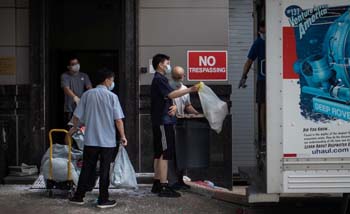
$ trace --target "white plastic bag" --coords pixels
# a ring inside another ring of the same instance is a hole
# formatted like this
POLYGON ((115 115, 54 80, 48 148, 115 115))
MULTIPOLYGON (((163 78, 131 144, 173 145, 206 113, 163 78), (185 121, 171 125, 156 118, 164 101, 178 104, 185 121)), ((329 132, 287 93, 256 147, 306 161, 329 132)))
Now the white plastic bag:
POLYGON ((222 129, 223 122, 226 117, 228 113, 228 108, 227 103, 219 99, 215 93, 207 86, 202 82, 200 82, 198 94, 199 94, 200 100, 204 115, 207 119, 211 128, 212 129, 218 133, 220 133, 222 129))
POLYGON ((137 185, 136 174, 132 165, 129 159, 127 152, 124 147, 125 146, 119 145, 119 149, 114 165, 113 170, 111 174, 111 184, 118 188, 133 189, 137 189, 138 187, 137 185))
MULTIPOLYGON (((58 182, 65 181, 67 180, 68 164, 67 165, 68 157, 68 153, 69 149, 67 145, 57 144, 53 144, 53 151, 52 155, 53 157, 52 161, 53 167, 53 180, 58 182)), ((72 156, 71 169, 73 182, 77 185, 78 180, 80 172, 80 169, 77 164, 78 160, 83 158, 83 152, 79 150, 74 149, 73 148, 71 152, 72 156)), ((49 165, 50 153, 50 149, 48 149, 44 155, 41 161, 41 167, 40 171, 43 175, 45 179, 45 180, 49 178, 49 165)))
POLYGON ((84 139, 85 127, 84 127, 80 129, 72 135, 72 137, 76 143, 79 149, 83 151, 84 145, 84 139))
MULTIPOLYGON (((53 154, 53 158, 63 158, 68 159, 68 153, 69 149, 67 145, 59 144, 53 144, 52 149, 53 151, 52 156, 53 154)), ((71 152, 72 156, 72 162, 76 162, 78 160, 83 158, 83 152, 79 150, 72 148, 71 152)), ((48 148, 46 152, 42 158, 41 163, 41 167, 50 157, 50 148, 48 148)))
MULTIPOLYGON (((53 158, 52 161, 52 179, 57 182, 60 182, 67 181, 68 169, 68 160, 64 158, 53 158)), ((75 168, 72 163, 70 163, 71 171, 71 177, 73 181, 73 182, 76 186, 78 183, 79 176, 75 169, 75 168)), ((45 179, 45 180, 49 179, 49 168, 50 160, 46 160, 43 166, 42 167, 43 170, 42 173, 45 179)))

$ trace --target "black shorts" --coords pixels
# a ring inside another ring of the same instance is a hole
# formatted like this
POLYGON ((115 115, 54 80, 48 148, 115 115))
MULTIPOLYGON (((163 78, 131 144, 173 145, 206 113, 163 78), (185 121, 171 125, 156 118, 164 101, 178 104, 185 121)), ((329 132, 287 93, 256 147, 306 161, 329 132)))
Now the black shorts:
POLYGON ((266 102, 266 81, 264 80, 258 80, 256 86, 256 103, 261 104, 266 102))
POLYGON ((175 126, 173 125, 162 125, 158 126, 154 126, 152 127, 153 133, 154 155, 154 159, 159 159, 163 154, 163 159, 166 160, 173 160, 175 155, 175 126))

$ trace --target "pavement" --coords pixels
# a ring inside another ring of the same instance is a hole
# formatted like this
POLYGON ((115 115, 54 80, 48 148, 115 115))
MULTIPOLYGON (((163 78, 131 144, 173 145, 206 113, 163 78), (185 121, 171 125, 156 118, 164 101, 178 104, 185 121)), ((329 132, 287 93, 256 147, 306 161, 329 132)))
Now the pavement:
POLYGON ((235 213, 237 206, 233 204, 216 200, 190 192, 183 193, 182 197, 174 199, 164 198, 160 198, 155 195, 150 193, 150 186, 146 186, 140 187, 138 191, 128 190, 124 190, 110 189, 110 198, 117 200, 118 204, 116 207, 109 209, 102 209, 96 208, 96 201, 98 194, 98 190, 94 190, 92 193, 88 193, 85 199, 85 206, 74 205, 69 203, 64 192, 56 192, 53 198, 49 198, 46 190, 30 189, 31 185, 0 185, 0 213, 42 214, 57 214, 55 213, 63 214, 67 213, 72 214, 98 213, 129 214, 174 214, 209 213, 213 214, 220 213, 235 213))
POLYGON ((150 185, 141 185, 138 191, 126 190, 110 189, 110 198, 117 200, 118 204, 116 207, 109 209, 103 209, 96 208, 96 201, 99 191, 95 189, 92 193, 88 193, 85 199, 86 204, 81 206, 70 204, 67 199, 67 194, 64 192, 56 192, 53 198, 49 198, 45 189, 31 189, 31 185, 0 185, 0 213, 3 214, 45 214, 66 214, 109 213, 118 214, 120 213, 127 214, 218 214, 282 214, 296 213, 298 214, 335 214, 339 213, 341 204, 338 199, 325 198, 321 199, 316 198, 312 199, 294 199, 282 200, 281 202, 272 204, 264 204, 245 206, 217 200, 207 196, 192 192, 183 192, 182 197, 174 199, 164 198, 160 198, 150 192, 150 185))

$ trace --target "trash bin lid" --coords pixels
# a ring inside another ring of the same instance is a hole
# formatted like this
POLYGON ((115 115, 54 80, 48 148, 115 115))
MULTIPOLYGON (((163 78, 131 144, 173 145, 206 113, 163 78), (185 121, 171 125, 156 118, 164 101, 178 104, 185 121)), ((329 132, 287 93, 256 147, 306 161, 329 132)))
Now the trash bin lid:
POLYGON ((199 118, 203 118, 205 117, 204 114, 178 114, 175 116, 179 119, 186 119, 199 118))

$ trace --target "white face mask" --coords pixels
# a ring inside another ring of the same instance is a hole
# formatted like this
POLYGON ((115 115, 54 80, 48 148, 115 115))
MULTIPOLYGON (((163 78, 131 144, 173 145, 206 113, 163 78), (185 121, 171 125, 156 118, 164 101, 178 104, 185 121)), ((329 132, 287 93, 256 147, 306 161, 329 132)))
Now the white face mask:
POLYGON ((166 68, 165 73, 170 74, 171 72, 171 66, 170 65, 166 65, 166 68))
POLYGON ((111 85, 111 86, 108 87, 108 90, 112 91, 114 89, 115 85, 114 80, 111 85))
POLYGON ((259 32, 260 38, 263 40, 267 39, 266 38, 266 33, 263 33, 259 32))
POLYGON ((76 73, 79 72, 80 68, 80 64, 76 64, 76 65, 71 66, 71 70, 76 73))

